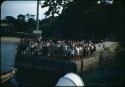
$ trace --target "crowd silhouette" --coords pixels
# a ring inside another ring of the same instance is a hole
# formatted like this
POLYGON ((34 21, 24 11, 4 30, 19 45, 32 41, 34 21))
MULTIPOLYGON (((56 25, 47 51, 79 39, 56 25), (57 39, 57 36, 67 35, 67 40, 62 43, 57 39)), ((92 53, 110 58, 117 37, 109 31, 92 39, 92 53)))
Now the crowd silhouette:
POLYGON ((56 57, 67 57, 73 60, 80 60, 80 59, 88 57, 93 55, 96 50, 95 42, 94 44, 92 41, 78 40, 50 40, 34 39, 26 38, 22 38, 19 44, 18 43, 18 47, 17 50, 18 54, 25 55, 43 56, 56 57))

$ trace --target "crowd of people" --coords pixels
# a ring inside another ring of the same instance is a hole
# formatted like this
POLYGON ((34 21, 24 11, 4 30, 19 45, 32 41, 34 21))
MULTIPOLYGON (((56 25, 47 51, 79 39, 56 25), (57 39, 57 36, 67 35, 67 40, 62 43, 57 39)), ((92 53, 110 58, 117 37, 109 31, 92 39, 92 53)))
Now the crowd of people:
POLYGON ((81 40, 82 41, 75 40, 77 41, 73 40, 48 40, 38 39, 22 38, 18 46, 17 50, 18 54, 25 55, 45 56, 56 57, 66 57, 70 58, 74 60, 80 60, 80 59, 88 57, 93 55, 96 50, 96 48, 95 44, 91 41, 87 41, 81 40))

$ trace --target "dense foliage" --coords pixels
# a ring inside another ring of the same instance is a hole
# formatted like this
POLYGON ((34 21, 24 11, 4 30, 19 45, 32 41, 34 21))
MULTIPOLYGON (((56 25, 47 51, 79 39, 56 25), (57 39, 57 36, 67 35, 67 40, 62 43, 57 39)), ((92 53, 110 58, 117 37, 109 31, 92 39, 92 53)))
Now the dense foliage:
MULTIPOLYGON (((39 29, 43 31, 43 37, 54 38, 74 39, 106 39, 104 38, 112 39, 116 39, 123 38, 124 34, 124 11, 123 13, 124 6, 121 0, 112 0, 114 1, 113 4, 107 4, 103 3, 101 4, 97 4, 97 0, 42 0, 41 3, 42 3, 41 6, 42 8, 47 7, 49 7, 48 11, 45 12, 46 18, 47 19, 40 20, 40 27, 39 29), (57 15, 59 16, 54 16, 57 15)), ((13 23, 14 27, 14 31, 18 31, 32 33, 35 28, 36 30, 36 20, 35 20, 33 15, 28 14, 24 15, 21 14, 17 16, 17 19, 13 17, 9 16, 8 16, 3 20, 1 21, 6 22, 13 23)))

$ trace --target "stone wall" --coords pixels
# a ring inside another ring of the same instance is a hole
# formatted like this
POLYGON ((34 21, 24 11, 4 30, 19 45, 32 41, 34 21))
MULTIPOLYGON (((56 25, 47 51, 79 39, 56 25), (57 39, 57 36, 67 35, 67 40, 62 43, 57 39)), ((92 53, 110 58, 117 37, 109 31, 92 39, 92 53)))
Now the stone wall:
POLYGON ((77 66, 77 72, 81 72, 82 71, 83 72, 91 70, 98 67, 99 60, 99 56, 94 56, 96 57, 92 57, 80 60, 81 61, 74 61, 74 62, 77 66))
POLYGON ((117 54, 116 49, 120 48, 119 47, 119 46, 118 42, 104 42, 103 44, 105 45, 105 49, 102 49, 100 45, 100 48, 97 43, 96 45, 97 49, 97 53, 96 51, 97 54, 92 57, 86 58, 79 61, 73 61, 77 66, 77 72, 79 73, 80 72, 84 72, 94 69, 98 67, 100 63, 104 63, 108 61, 109 60, 114 59, 117 54))

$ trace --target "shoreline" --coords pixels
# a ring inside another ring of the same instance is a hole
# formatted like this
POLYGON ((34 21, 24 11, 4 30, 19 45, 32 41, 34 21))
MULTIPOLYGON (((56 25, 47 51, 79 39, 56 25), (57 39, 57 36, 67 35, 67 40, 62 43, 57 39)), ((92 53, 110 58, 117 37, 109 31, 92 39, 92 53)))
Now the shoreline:
POLYGON ((1 37, 1 42, 11 42, 16 43, 20 42, 20 38, 16 37, 1 37))

